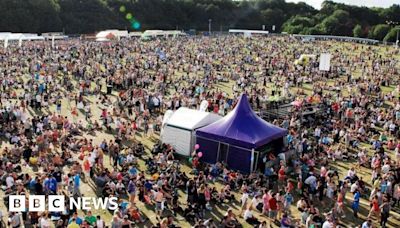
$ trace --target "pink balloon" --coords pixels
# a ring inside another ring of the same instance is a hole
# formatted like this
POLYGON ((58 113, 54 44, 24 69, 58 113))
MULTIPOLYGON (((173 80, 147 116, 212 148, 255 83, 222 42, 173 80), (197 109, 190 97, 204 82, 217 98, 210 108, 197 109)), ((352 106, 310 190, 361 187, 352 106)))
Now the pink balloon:
POLYGON ((195 147, 196 150, 200 148, 200 145, 198 144, 196 144, 195 147))
POLYGON ((197 156, 200 158, 204 155, 203 154, 202 152, 198 152, 197 156))

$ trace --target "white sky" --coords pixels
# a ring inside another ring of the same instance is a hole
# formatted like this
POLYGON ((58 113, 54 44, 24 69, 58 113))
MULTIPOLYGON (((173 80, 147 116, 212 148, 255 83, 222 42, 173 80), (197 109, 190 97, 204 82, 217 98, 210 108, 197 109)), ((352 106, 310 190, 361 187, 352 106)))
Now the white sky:
MULTIPOLYGON (((343 3, 351 5, 365 6, 370 7, 389 7, 393 5, 394 4, 400 4, 400 0, 333 0, 334 2, 343 3)), ((321 9, 321 5, 324 0, 285 0, 288 2, 304 2, 312 6, 317 9, 321 9)))

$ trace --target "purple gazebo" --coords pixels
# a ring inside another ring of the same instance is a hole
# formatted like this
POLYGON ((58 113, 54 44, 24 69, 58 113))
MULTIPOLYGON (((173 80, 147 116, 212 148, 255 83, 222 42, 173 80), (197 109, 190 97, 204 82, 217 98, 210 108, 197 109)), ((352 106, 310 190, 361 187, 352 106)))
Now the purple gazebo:
POLYGON ((287 130, 278 127, 267 122, 255 114, 251 107, 245 94, 243 94, 233 111, 222 119, 207 126, 201 128, 196 131, 196 142, 201 146, 201 150, 203 154, 202 161, 209 163, 223 162, 227 164, 229 168, 247 173, 255 170, 258 164, 260 153, 268 144, 283 142, 283 137, 287 134, 287 130))

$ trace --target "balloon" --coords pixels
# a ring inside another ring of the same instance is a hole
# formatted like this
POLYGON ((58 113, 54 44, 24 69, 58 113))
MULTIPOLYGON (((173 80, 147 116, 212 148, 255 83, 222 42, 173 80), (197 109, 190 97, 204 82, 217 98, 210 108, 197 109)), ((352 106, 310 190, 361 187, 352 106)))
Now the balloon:
POLYGON ((190 164, 191 163, 192 163, 193 158, 191 156, 189 159, 190 164))
POLYGON ((197 156, 200 158, 204 155, 203 154, 202 152, 198 152, 197 156))
POLYGON ((200 147, 200 145, 198 144, 195 145, 195 150, 199 149, 200 147))

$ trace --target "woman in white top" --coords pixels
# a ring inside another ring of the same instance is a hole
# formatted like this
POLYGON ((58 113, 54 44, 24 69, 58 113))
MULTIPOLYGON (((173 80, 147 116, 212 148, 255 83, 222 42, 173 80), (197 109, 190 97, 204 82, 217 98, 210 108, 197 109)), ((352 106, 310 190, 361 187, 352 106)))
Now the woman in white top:
POLYGON ((396 147, 395 152, 396 160, 396 162, 399 166, 400 162, 400 146, 398 145, 400 145, 399 143, 396 147))
POLYGON ((154 135, 154 126, 152 121, 149 121, 148 128, 148 136, 153 137, 154 135))
POLYGON ((104 228, 105 226, 105 222, 99 217, 101 216, 97 216, 96 227, 99 228, 104 228))
POLYGON ((249 198, 249 196, 246 189, 244 189, 241 199, 241 213, 242 215, 243 211, 247 206, 247 202, 249 198))
POLYGON ((51 227, 51 223, 52 223, 49 219, 46 213, 40 220, 40 227, 43 228, 49 228, 51 227))
POLYGON ((252 207, 250 205, 247 210, 244 212, 244 216, 243 217, 246 222, 252 225, 258 225, 260 223, 257 218, 255 218, 252 211, 252 207))

